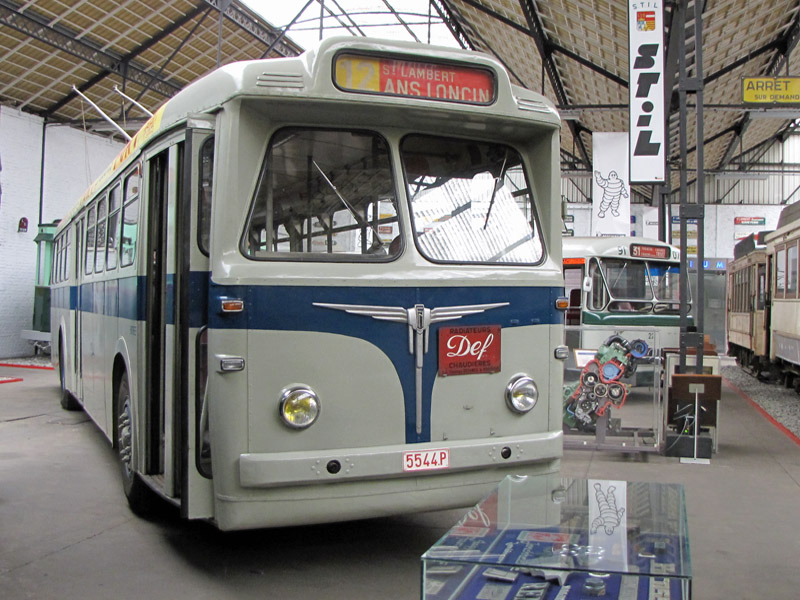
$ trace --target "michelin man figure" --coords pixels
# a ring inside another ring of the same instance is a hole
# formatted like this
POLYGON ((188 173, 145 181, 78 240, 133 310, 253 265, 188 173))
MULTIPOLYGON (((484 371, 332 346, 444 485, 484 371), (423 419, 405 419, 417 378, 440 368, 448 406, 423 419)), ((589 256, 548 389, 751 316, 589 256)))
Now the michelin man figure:
POLYGON ((628 199, 629 195, 624 183, 618 176, 616 171, 611 171, 607 179, 602 177, 600 171, 595 171, 595 179, 598 185, 604 189, 598 217, 604 219, 606 211, 610 208, 613 216, 619 216, 618 208, 621 195, 628 199))

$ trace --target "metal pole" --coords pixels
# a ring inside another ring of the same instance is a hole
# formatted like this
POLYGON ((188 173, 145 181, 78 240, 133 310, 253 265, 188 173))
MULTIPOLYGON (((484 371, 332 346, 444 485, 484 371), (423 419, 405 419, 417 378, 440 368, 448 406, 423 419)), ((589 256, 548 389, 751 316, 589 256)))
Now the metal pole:
POLYGON ((146 108, 137 101, 124 93, 115 85, 113 89, 117 93, 125 99, 129 101, 150 117, 154 114, 146 108))
POLYGON ((696 181, 697 196, 696 200, 698 209, 697 222, 698 237, 697 242, 697 293, 698 297, 695 304, 695 313, 698 336, 697 342, 696 367, 695 373, 703 374, 704 326, 704 264, 705 194, 704 155, 703 100, 703 55, 702 51, 703 35, 703 24, 702 15, 704 2, 694 0, 695 49, 696 109, 696 166, 697 170, 696 181))
POLYGON ((93 102, 87 97, 82 93, 73 85, 72 90, 82 98, 85 100, 108 122, 122 135, 126 138, 127 142, 131 140, 131 136, 114 121, 105 113, 93 102))
POLYGON ((688 277, 687 220, 687 187, 688 183, 687 168, 687 149, 686 88, 685 84, 686 74, 685 40, 686 16, 686 1, 680 1, 677 8, 678 14, 677 24, 679 28, 679 46, 681 50, 679 54, 679 135, 680 157, 680 186, 679 190, 680 208, 680 246, 681 250, 679 294, 680 302, 680 347, 678 373, 685 373, 686 363, 686 339, 688 331, 688 289, 689 281, 688 277))
POLYGON ((42 125, 41 148, 39 194, 39 211, 37 224, 41 225, 43 221, 43 210, 44 190, 45 170, 46 148, 46 128, 48 124, 48 120, 45 116, 42 125))

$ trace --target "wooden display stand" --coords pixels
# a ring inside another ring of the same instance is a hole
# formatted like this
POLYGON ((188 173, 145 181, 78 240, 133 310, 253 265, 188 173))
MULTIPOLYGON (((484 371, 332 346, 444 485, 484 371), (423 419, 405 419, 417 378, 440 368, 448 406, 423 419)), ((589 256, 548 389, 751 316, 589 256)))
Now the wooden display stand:
POLYGON ((721 397, 721 376, 710 374, 672 374, 671 385, 668 389, 667 414, 667 420, 669 424, 682 424, 681 435, 690 434, 693 438, 693 458, 698 459, 698 437, 700 428, 711 428, 712 434, 713 451, 717 451, 717 439, 719 424, 719 401, 721 397))

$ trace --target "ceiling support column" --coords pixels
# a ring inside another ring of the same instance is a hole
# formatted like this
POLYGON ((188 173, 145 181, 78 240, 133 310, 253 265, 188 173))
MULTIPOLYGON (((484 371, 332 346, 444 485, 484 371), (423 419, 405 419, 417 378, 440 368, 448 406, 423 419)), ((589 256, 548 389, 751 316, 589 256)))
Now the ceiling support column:
POLYGON ((696 348, 695 372, 700 375, 703 371, 704 322, 704 197, 703 116, 702 33, 702 3, 695 0, 679 0, 677 24, 679 28, 680 46, 684 51, 679 52, 679 123, 680 153, 680 242, 681 254, 679 295, 680 299, 680 340, 679 373, 686 373, 687 348, 696 348), (687 192, 688 183, 687 110, 687 93, 695 93, 696 149, 696 201, 690 203, 687 192), (689 326, 689 270, 687 234, 689 220, 696 223, 697 232, 696 245, 696 297, 694 301, 694 325, 689 326), (693 76, 689 76, 686 54, 694 58, 693 76), (694 26, 693 32, 687 30, 687 25, 692 21, 694 26), (694 48, 687 47, 687 33, 690 33, 690 43, 694 48))

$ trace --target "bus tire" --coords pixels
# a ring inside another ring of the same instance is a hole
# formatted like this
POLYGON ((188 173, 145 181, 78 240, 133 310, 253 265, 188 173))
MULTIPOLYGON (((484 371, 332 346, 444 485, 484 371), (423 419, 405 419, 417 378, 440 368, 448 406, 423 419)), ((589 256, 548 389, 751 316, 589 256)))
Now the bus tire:
POLYGON ((135 471, 134 460, 136 449, 136 438, 135 424, 131 407, 130 389, 127 374, 123 372, 118 385, 116 398, 117 448, 124 493, 131 509, 136 515, 145 515, 149 513, 151 506, 151 492, 135 471))
POLYGON ((59 367, 60 389, 60 403, 63 409, 70 411, 77 411, 82 409, 81 405, 73 394, 67 389, 66 385, 64 359, 63 342, 59 341, 59 367))

